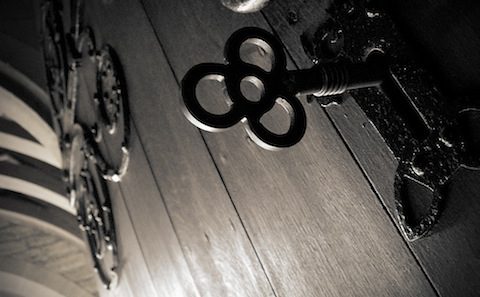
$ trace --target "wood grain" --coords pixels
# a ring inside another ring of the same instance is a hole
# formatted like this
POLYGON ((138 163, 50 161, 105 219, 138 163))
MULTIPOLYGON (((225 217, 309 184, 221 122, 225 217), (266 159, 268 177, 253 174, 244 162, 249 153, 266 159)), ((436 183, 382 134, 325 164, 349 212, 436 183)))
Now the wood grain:
MULTIPOLYGON (((275 153, 264 151, 245 140, 245 133, 240 126, 221 134, 203 134, 241 217, 278 296, 435 296, 433 290, 369 187, 365 179, 322 110, 316 106, 307 106, 309 128, 303 141, 295 147, 275 153)), ((268 27, 260 14, 243 15, 233 14, 222 7, 218 1, 185 1, 144 1, 148 13, 177 77, 181 78, 190 67, 201 62, 222 62, 223 46, 228 36, 237 29, 248 25, 268 27)))
MULTIPOLYGON (((480 264, 479 260, 480 243, 478 239, 479 223, 477 214, 480 206, 477 202, 478 183, 480 174, 462 169, 454 179, 446 207, 441 219, 432 236, 409 244, 412 251, 426 272, 440 296, 477 296, 480 292, 480 264)), ((375 191, 393 218, 395 218, 393 184, 397 162, 378 132, 350 95, 344 104, 327 108, 328 113, 365 173, 375 191)), ((264 11, 267 18, 274 29, 279 35, 295 62, 301 67, 311 67, 312 63, 302 49, 299 37, 304 31, 317 27, 325 18, 325 2, 305 1, 294 4, 287 1, 278 0, 264 11), (290 26, 286 17, 291 10, 298 14, 298 23, 290 26)), ((430 18, 421 26, 420 15, 439 13, 438 6, 445 8, 445 4, 434 6, 431 11, 417 11, 410 6, 397 3, 404 11, 396 11, 406 18, 406 10, 416 11, 418 17, 408 16, 408 21, 413 22, 414 26, 421 36, 425 37, 427 29, 436 18, 430 18)), ((448 48, 453 46, 450 40, 441 45, 444 60, 440 65, 444 72, 449 68, 455 70, 463 60, 456 55, 445 55, 448 48)), ((458 89, 461 84, 468 93, 469 82, 475 76, 470 76, 449 87, 458 89)), ((464 17, 460 17, 458 23, 463 27, 471 18, 471 13, 464 17)), ((426 52, 432 48, 432 39, 426 41, 427 45, 426 52)), ((443 73, 443 77, 450 77, 454 73, 443 73)), ((479 70, 470 66, 468 71, 472 72, 479 70)), ((436 43, 440 42, 440 38, 436 35, 436 43)), ((420 8, 426 10, 425 6, 419 4, 420 8)), ((475 38, 469 44, 478 42, 475 38)), ((463 38, 460 43, 465 44, 463 38)))
MULTIPOLYGON (((97 296, 95 289, 95 282, 90 283, 94 285, 89 288, 81 286, 73 280, 67 278, 63 275, 45 266, 35 264, 20 258, 2 257, 0 263, 0 281, 1 285, 0 293, 2 297, 4 290, 14 293, 33 294, 36 296, 63 296, 92 297, 97 296), (88 291, 93 289, 93 291, 88 291)), ((77 253, 82 254, 80 251, 74 251, 77 253)))
POLYGON ((143 256, 142 251, 130 217, 118 185, 113 184, 109 187, 112 200, 114 217, 116 226, 119 255, 121 264, 119 278, 119 286, 112 291, 101 291, 102 296, 118 296, 123 297, 146 296, 150 296, 154 297, 159 296, 156 291, 150 274, 147 267, 146 260, 143 256))
POLYGON ((133 225, 140 240, 140 244, 156 289, 159 296, 198 296, 197 292, 180 246, 159 192, 140 143, 136 130, 133 129, 131 155, 131 161, 129 171, 120 184, 129 212, 134 219, 133 225))
POLYGON ((83 238, 75 217, 68 213, 58 208, 50 206, 46 204, 41 204, 34 200, 28 196, 13 192, 4 190, 0 190, 0 211, 4 217, 8 215, 25 220, 31 224, 42 226, 51 232, 55 233, 64 238, 68 238, 72 241, 80 245, 84 245, 83 238))
MULTIPOLYGON (((11 213, 1 210, 0 215, 1 226, 0 231, 0 271, 10 273, 29 280, 41 283, 55 291, 64 294, 69 291, 72 296, 88 296, 93 297, 96 293, 95 274, 88 260, 85 245, 76 238, 72 240, 72 236, 66 236, 64 231, 54 230, 59 227, 45 226, 49 223, 39 223, 29 218, 25 218, 15 213, 11 213)), ((70 220, 76 220, 72 216, 70 220)))
MULTIPOLYGON (((142 284, 137 280, 138 276, 131 276, 135 271, 134 265, 144 265, 144 272, 148 277, 154 290, 138 293, 142 296, 149 296, 153 294, 157 296, 196 296, 195 290, 179 244, 167 214, 148 164, 145 158, 143 149, 139 141, 134 125, 131 137, 130 165, 127 174, 114 192, 117 197, 112 197, 113 208, 120 207, 126 208, 120 217, 116 217, 115 220, 126 220, 131 224, 130 228, 133 233, 133 239, 136 243, 139 255, 135 259, 133 265, 127 268, 127 278, 116 292, 136 296, 142 284), (127 280, 133 277, 133 280, 127 280)), ((80 104, 83 108, 79 110, 79 118, 87 123, 95 120, 91 114, 87 114, 93 107, 88 105, 86 101, 91 100, 94 87, 95 73, 83 72, 84 77, 80 82, 87 96, 80 97, 80 104)), ((119 134, 104 138, 103 150, 110 160, 120 160, 120 145, 123 135, 119 134)), ((103 27, 92 11, 96 11, 94 6, 87 7, 87 23, 92 25, 97 34, 96 38, 100 46, 107 42, 102 33, 103 27)))
POLYGON ((157 292, 162 292, 161 286, 187 296, 196 296, 195 287, 201 296, 271 296, 272 292, 238 217, 198 130, 187 123, 178 108, 179 93, 177 85, 142 7, 138 1, 124 1, 95 8, 96 26, 105 40, 117 50, 125 70, 130 100, 131 115, 138 134, 132 153, 134 157, 128 175, 121 183, 136 232, 141 240, 141 246, 156 284, 157 292), (172 272, 174 268, 160 260, 170 256, 172 262, 178 265, 175 269, 182 270, 183 265, 171 237, 171 231, 167 221, 167 211, 177 236, 183 253, 194 280, 194 285, 184 278, 180 288, 168 283, 170 279, 157 279, 153 274, 164 275, 172 272), (154 175, 155 180, 148 171, 149 165, 154 175), (142 157, 142 144, 147 158, 142 157), (164 198, 166 209, 162 204, 164 198))

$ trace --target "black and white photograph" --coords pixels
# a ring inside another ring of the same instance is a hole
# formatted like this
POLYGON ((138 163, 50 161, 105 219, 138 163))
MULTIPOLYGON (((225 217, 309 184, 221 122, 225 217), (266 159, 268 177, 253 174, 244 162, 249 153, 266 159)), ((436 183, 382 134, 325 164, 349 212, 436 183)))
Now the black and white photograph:
POLYGON ((480 297, 480 0, 0 0, 0 297, 480 297))

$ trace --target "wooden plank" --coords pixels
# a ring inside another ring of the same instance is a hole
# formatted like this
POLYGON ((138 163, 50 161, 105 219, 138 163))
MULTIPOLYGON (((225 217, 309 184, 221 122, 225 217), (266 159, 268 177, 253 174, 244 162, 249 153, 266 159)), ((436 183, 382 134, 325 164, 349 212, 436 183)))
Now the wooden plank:
POLYGON ((129 212, 134 219, 133 223, 137 236, 141 240, 140 245, 145 256, 154 284, 159 296, 198 296, 197 292, 180 246, 159 192, 156 186, 154 177, 152 175, 136 130, 133 129, 130 166, 129 171, 120 184, 129 212))
MULTIPOLYGON (((143 149, 139 141, 136 128, 132 127, 130 159, 128 173, 119 185, 117 192, 118 197, 113 197, 112 202, 114 208, 119 199, 123 199, 126 215, 134 217, 131 224, 147 271, 151 278, 152 285, 155 289, 156 296, 196 296, 195 290, 179 244, 160 196, 148 164, 145 158, 143 149), (155 215, 145 216, 149 213, 155 215)), ((120 160, 121 154, 120 145, 123 137, 122 133, 105 137, 101 145, 110 160, 120 160)), ((78 114, 81 120, 91 124, 95 119, 90 112, 93 107, 88 105, 93 92, 89 91, 90 97, 81 97, 79 103, 84 105, 78 114)), ((95 81, 94 73, 84 72, 85 78, 80 80, 80 84, 87 89, 95 88, 87 84, 95 81)), ((123 295, 133 291, 133 296, 137 296, 137 284, 128 284, 118 289, 123 295)), ((100 33, 102 28, 89 13, 87 24, 91 25, 100 33)), ((101 34, 96 36, 100 42, 105 42, 101 34)), ((87 6, 89 9, 87 13, 96 8, 87 6)), ((150 296, 146 293, 139 296, 150 296)), ((120 216, 120 220, 125 219, 120 216)))
MULTIPOLYGON (((452 188, 443 214, 439 224, 435 229, 433 235, 413 243, 409 243, 410 248, 431 280, 433 285, 441 296, 477 296, 480 292, 480 263, 477 259, 480 246, 478 233, 479 220, 477 215, 480 209, 478 201, 478 182, 480 178, 480 174, 461 170, 452 183, 452 188)), ((343 105, 328 107, 327 111, 360 164, 375 190, 392 217, 395 218, 394 192, 393 185, 397 162, 378 132, 355 102, 354 98, 350 97, 343 105)), ((300 35, 308 29, 317 27, 325 18, 325 2, 307 1, 292 3, 280 0, 271 4, 264 12, 269 22, 282 39, 289 52, 299 67, 310 67, 312 63, 305 54, 300 43, 300 35), (290 25, 286 17, 290 11, 294 11, 298 17, 297 23, 290 25)), ((451 61, 445 61, 445 64, 453 63, 458 65, 459 61, 455 58, 451 61)), ((447 42, 448 47, 452 42, 447 42)))
POLYGON ((120 269, 118 287, 108 292, 102 289, 102 297, 107 295, 131 297, 138 296, 159 296, 156 291, 144 257, 137 237, 133 228, 131 219, 129 215, 119 187, 118 185, 110 185, 110 191, 113 207, 113 211, 116 227, 119 255, 121 265, 120 269))
MULTIPOLYGON (((271 289, 215 167, 198 131, 185 121, 178 108, 179 90, 143 9, 138 1, 121 1, 113 5, 97 6, 92 10, 96 15, 96 26, 105 40, 115 48, 119 55, 125 70, 130 100, 131 115, 140 139, 133 141, 131 168, 121 185, 127 199, 127 205, 152 274, 164 275, 170 272, 170 266, 160 261, 169 254, 179 270, 183 267, 173 242, 166 219, 168 213, 196 285, 184 279, 183 295, 196 296, 195 286, 202 296, 272 296, 271 289), (142 158, 140 142, 144 147, 147 159, 142 158), (161 191, 161 195, 153 188, 156 182, 161 191), (156 179, 147 171, 150 165, 156 179), (165 202, 166 210, 162 204, 162 196, 165 202)), ((169 287, 167 282, 164 289, 176 290, 180 293, 180 288, 169 287)))
MULTIPOLYGON (((320 108, 313 106, 307 108, 309 127, 304 140, 293 148, 275 153, 264 151, 245 140, 245 133, 239 126, 221 134, 204 134, 213 156, 254 245, 278 296, 435 296, 430 285, 387 216, 326 116, 320 108)), ((234 14, 222 7, 219 1, 184 1, 144 1, 148 13, 177 77, 181 78, 190 67, 200 62, 222 62, 223 47, 228 36, 237 29, 248 25, 268 27, 260 14, 243 15, 234 14)), ((211 99, 216 96, 210 91, 211 99)))

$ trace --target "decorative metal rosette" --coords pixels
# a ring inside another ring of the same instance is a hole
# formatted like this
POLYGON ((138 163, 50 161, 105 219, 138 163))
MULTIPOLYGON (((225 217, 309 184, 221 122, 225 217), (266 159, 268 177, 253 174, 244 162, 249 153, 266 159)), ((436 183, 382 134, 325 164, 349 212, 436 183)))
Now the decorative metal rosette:
POLYGON ((42 26, 44 54, 47 71, 48 86, 52 102, 53 112, 58 128, 64 163, 64 176, 68 197, 77 210, 77 217, 80 227, 85 233, 95 268, 102 283, 109 289, 116 285, 118 278, 118 252, 114 220, 108 186, 108 181, 119 182, 127 171, 129 158, 128 148, 130 132, 129 126, 127 94, 121 65, 113 49, 109 46, 103 46, 102 50, 97 50, 95 37, 92 29, 84 25, 83 15, 85 9, 83 0, 70 1, 70 5, 64 12, 61 1, 47 0, 42 5, 43 13, 42 26), (120 148, 119 160, 112 159, 107 153, 116 147, 120 148), (68 31, 64 29, 65 25, 71 27, 68 31), (70 16, 70 20, 64 21, 66 16, 70 16))
POLYGON ((65 141, 64 162, 66 170, 65 175, 68 187, 68 192, 71 202, 77 210, 77 219, 80 227, 85 233, 95 269, 102 283, 108 288, 116 286, 117 280, 118 254, 118 250, 116 242, 115 227, 108 188, 106 182, 99 173, 99 169, 96 165, 95 156, 84 137, 84 131, 79 124, 75 124, 71 130, 67 134, 65 141))
POLYGON ((119 165, 115 167, 109 166, 105 159, 100 161, 99 165, 102 169, 104 178, 116 182, 120 181, 128 167, 129 159, 128 146, 130 135, 129 124, 129 112, 125 86, 125 81, 123 75, 123 71, 117 55, 111 46, 107 45, 97 53, 98 64, 97 77, 97 88, 96 101, 99 107, 101 122, 100 126, 107 131, 109 135, 114 135, 120 133, 124 136, 121 145, 121 150, 122 158, 119 165))
POLYGON ((118 280, 117 270, 118 266, 118 248, 117 248, 115 227, 110 197, 106 182, 101 175, 95 161, 95 155, 88 153, 88 147, 85 147, 86 153, 86 158, 80 173, 81 179, 81 187, 77 192, 76 207, 78 211, 78 218, 81 229, 85 231, 95 269, 100 279, 107 289, 115 287, 118 280))

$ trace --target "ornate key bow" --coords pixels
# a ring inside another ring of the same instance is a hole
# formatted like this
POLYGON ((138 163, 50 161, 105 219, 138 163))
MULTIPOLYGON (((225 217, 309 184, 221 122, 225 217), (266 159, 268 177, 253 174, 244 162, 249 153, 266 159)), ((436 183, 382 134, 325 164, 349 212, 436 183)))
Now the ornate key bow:
POLYGON ((278 83, 285 79, 287 73, 286 68, 286 58, 281 45, 279 41, 269 33, 259 28, 243 28, 234 33, 226 43, 225 52, 226 65, 210 63, 196 65, 187 73, 182 82, 182 90, 185 116, 196 126, 207 131, 220 131, 231 127, 241 121, 245 122, 247 132, 254 142, 267 149, 276 149, 291 146, 299 142, 305 133, 306 127, 306 116, 303 107, 292 91, 285 87, 285 83, 278 83), (199 102, 196 93, 196 88, 201 79, 214 76, 224 79, 230 102, 230 109, 227 113, 219 115, 213 114, 204 109, 199 102), (240 56, 240 47, 245 41, 250 41, 271 49, 274 59, 271 71, 266 71, 258 66, 244 62, 240 56), (261 117, 272 109, 276 102, 280 104, 290 113, 291 121, 288 131, 283 134, 277 134, 270 131, 260 122, 261 117), (260 100, 256 102, 248 100, 241 92, 240 85, 243 79, 247 79, 253 82, 263 90, 260 100))
POLYGON ((305 133, 306 127, 306 114, 296 94, 314 94, 321 96, 340 94, 347 90, 372 86, 380 84, 387 70, 385 63, 374 54, 369 61, 362 63, 338 63, 322 64, 309 69, 286 71, 286 58, 280 41, 270 33, 260 28, 247 27, 234 32, 226 43, 225 52, 226 65, 209 63, 196 65, 186 74, 182 82, 182 89, 184 113, 193 124, 202 129, 215 132, 224 130, 231 127, 241 121, 246 123, 246 129, 251 139, 261 147, 271 150, 275 150, 291 146, 299 142, 305 133), (196 88, 201 79, 220 77, 224 79, 231 105, 227 113, 219 115, 213 114, 204 109, 199 102, 196 93, 196 88), (256 65, 243 61, 240 55, 241 45, 248 42, 255 44, 262 48, 274 56, 273 63, 271 70, 267 71, 256 65), (290 125, 288 131, 283 134, 277 134, 267 129, 259 120, 274 107, 275 103, 282 105, 290 116, 290 125), (247 80, 253 83, 263 91, 259 102, 249 101, 242 92, 240 85, 243 80, 247 80))

